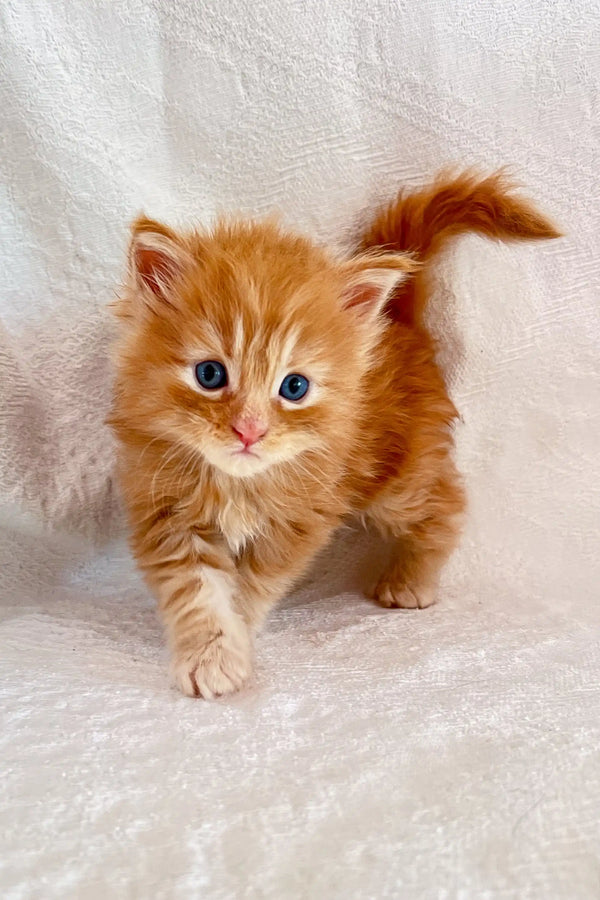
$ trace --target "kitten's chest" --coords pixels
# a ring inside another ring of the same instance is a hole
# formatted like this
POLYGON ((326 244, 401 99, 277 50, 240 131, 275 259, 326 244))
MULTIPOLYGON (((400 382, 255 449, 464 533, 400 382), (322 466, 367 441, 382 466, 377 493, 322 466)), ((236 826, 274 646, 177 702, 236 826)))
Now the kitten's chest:
POLYGON ((217 516, 217 524, 231 550, 235 555, 239 555, 250 541, 254 539, 261 531, 263 527, 262 517, 252 505, 246 502, 228 499, 219 510, 217 516))

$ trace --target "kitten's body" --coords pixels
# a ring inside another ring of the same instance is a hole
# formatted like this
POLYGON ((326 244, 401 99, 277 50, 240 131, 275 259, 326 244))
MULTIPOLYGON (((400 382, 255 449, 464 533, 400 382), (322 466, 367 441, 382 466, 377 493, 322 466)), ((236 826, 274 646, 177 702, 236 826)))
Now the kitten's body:
POLYGON ((134 227, 130 283, 117 309, 121 324, 113 423, 121 443, 120 470, 136 558, 158 598, 173 649, 175 679, 185 693, 210 697, 237 689, 250 674, 251 632, 299 576, 345 515, 355 513, 369 520, 397 542, 397 559, 376 588, 377 599, 386 606, 419 607, 432 603, 439 570, 456 541, 465 498, 451 458, 451 424, 456 413, 434 359, 434 345, 421 320, 426 297, 426 263, 450 235, 470 230, 502 238, 556 237, 554 229, 526 203, 511 196, 499 176, 481 182, 464 175, 397 201, 379 215, 363 240, 362 253, 344 261, 270 223, 222 223, 211 232, 179 236, 156 223, 141 219, 134 227), (219 359, 228 371, 229 384, 220 390, 206 389, 194 381, 194 364, 219 359), (292 403, 276 392, 287 373, 303 373, 311 384, 306 399, 292 403))

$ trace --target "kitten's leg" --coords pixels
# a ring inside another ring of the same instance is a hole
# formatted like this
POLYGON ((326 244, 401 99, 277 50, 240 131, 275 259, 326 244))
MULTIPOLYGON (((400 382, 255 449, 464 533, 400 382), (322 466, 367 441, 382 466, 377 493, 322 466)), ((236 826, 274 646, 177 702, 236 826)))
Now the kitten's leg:
POLYGON ((317 553, 327 542, 339 521, 333 518, 327 522, 322 519, 305 523, 278 523, 270 534, 255 539, 242 556, 238 565, 240 584, 239 608, 252 630, 260 628, 270 609, 283 597, 285 593, 304 573, 317 553))
POLYGON ((407 489, 399 483, 389 485, 368 511, 369 516, 382 532, 395 539, 395 558, 378 583, 373 596, 383 607, 424 608, 435 602, 440 571, 458 541, 465 505, 465 495, 454 466, 448 465, 445 474, 427 488, 407 489))
POLYGON ((157 546, 136 547, 138 559, 148 581, 158 598, 160 611, 165 625, 172 656, 172 670, 175 682, 184 694, 209 698, 233 692, 240 688, 251 672, 251 639, 247 625, 236 609, 235 600, 237 580, 232 560, 222 551, 192 534, 177 535, 171 534, 157 546))

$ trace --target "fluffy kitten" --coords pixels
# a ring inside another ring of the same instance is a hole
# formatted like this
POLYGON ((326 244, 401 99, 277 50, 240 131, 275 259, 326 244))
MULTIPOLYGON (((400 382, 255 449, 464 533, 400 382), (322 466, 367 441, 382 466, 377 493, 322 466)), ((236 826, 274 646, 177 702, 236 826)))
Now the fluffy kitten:
POLYGON ((209 698, 237 690, 251 674, 252 632, 302 573, 345 515, 355 513, 369 520, 398 544, 396 558, 377 586, 376 599, 387 607, 422 608, 433 603, 440 568, 456 543, 465 500, 451 456, 451 424, 457 414, 434 358, 434 344, 421 319, 427 296, 427 263, 451 236, 468 231, 505 239, 552 238, 559 232, 527 202, 514 196, 500 174, 483 180, 465 175, 440 179, 430 188, 397 199, 377 216, 354 257, 344 259, 270 222, 221 221, 210 231, 179 233, 143 217, 133 224, 128 284, 115 309, 120 321, 112 424, 120 441, 120 478, 131 527, 133 553, 159 603, 172 650, 175 681, 185 694, 209 698))

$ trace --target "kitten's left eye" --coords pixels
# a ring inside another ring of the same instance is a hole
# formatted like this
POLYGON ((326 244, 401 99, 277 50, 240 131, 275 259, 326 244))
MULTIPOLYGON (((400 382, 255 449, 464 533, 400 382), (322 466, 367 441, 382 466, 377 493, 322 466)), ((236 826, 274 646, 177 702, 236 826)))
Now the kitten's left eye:
POLYGON ((218 361, 212 360, 208 360, 195 365, 195 376, 199 385, 206 390, 216 390, 225 387, 228 383, 227 372, 225 366, 218 361))
POLYGON ((306 394, 310 384, 307 378, 300 374, 293 373, 286 376, 282 382, 279 391, 280 396, 289 401, 300 401, 306 394))

